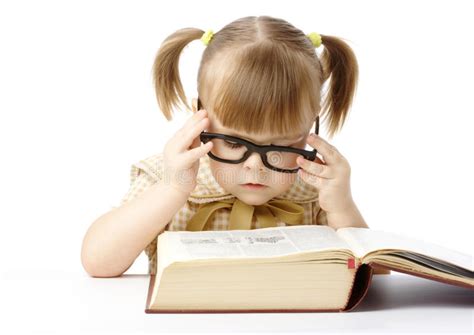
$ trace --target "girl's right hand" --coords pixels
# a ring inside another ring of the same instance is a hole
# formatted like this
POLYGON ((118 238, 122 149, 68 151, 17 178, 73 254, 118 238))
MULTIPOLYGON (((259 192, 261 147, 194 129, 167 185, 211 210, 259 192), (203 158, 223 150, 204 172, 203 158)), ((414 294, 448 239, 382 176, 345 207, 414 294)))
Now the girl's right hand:
POLYGON ((212 148, 212 141, 207 142, 205 145, 201 145, 199 134, 209 126, 209 121, 206 110, 201 110, 193 114, 165 145, 163 155, 164 183, 169 186, 177 190, 187 196, 193 191, 196 185, 196 178, 199 167, 199 159, 208 153, 212 148))

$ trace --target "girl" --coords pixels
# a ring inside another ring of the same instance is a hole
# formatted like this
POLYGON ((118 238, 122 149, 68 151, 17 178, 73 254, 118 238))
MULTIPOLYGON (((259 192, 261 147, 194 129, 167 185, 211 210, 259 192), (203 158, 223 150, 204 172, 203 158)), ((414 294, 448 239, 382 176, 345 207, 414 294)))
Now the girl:
POLYGON ((188 43, 200 38, 206 46, 198 72, 198 97, 192 100, 193 114, 166 144, 162 153, 144 159, 131 166, 131 187, 118 206, 99 217, 89 228, 84 238, 81 257, 84 268, 91 276, 102 277, 119 276, 127 270, 144 249, 149 259, 149 274, 156 272, 156 237, 165 230, 207 230, 250 229, 291 224, 309 224, 328 225, 336 229, 342 227, 368 227, 352 198, 350 187, 350 166, 342 154, 324 139, 311 132, 313 123, 317 134, 320 114, 328 119, 329 138, 342 127, 353 99, 358 77, 357 61, 350 47, 339 38, 313 33, 307 35, 284 20, 266 16, 252 17, 235 20, 215 34, 192 28, 180 29, 164 40, 156 56, 153 69, 157 102, 167 121, 172 119, 171 110, 180 101, 189 109, 179 76, 179 56, 188 43), (321 109, 321 87, 331 77, 321 109), (319 57, 314 50, 322 44, 325 49, 319 57), (322 155, 322 159, 316 156, 316 151, 322 155))

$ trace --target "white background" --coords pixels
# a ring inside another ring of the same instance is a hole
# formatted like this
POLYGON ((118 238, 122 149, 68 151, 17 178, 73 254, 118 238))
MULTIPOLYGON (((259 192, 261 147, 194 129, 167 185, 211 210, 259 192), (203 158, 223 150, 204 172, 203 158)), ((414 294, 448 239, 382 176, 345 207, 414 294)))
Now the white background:
MULTIPOLYGON (((352 169, 351 183, 353 196, 370 228, 403 233, 472 254, 473 195, 473 102, 474 50, 471 39, 474 26, 470 1, 245 1, 220 3, 215 1, 37 1, 2 1, 0 5, 0 122, 1 172, 0 251, 2 276, 23 275, 37 271, 66 271, 85 277, 80 260, 81 241, 92 221, 118 203, 128 189, 130 164, 161 150, 168 139, 191 113, 179 110, 172 122, 167 122, 158 109, 152 85, 151 69, 153 60, 161 42, 175 30, 186 27, 218 30, 235 19, 250 15, 268 15, 283 18, 307 33, 314 31, 342 37, 348 41, 358 58, 360 69, 360 80, 353 107, 341 132, 330 141, 350 162, 352 169)), ((186 47, 181 59, 181 72, 188 100, 195 96, 197 67, 204 48, 199 40, 186 47)), ((148 264, 143 253, 127 273, 146 273, 148 264)), ((320 135, 326 137, 326 126, 322 123, 320 135)))

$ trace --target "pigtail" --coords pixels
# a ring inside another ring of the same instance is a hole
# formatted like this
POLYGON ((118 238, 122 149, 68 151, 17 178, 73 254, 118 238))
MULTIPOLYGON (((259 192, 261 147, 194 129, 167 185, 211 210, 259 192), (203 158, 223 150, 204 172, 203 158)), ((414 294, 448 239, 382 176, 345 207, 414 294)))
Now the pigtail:
POLYGON ((336 37, 331 36, 321 35, 324 47, 321 57, 321 61, 323 70, 323 83, 330 78, 331 78, 323 104, 321 114, 327 119, 329 119, 328 126, 328 133, 329 139, 342 128, 355 94, 358 78, 358 65, 357 60, 350 46, 341 39, 336 37))
POLYGON ((204 31, 194 28, 184 28, 175 32, 165 39, 161 45, 156 55, 153 66, 153 77, 156 97, 160 109, 168 121, 172 119, 172 111, 174 106, 179 107, 179 99, 189 111, 190 108, 185 95, 179 74, 179 59, 182 51, 191 41, 202 38, 204 31))

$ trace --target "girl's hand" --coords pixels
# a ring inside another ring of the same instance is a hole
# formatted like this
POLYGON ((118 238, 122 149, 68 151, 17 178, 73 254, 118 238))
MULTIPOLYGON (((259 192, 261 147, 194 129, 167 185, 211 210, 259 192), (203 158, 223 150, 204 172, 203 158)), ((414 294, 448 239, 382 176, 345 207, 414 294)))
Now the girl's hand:
POLYGON ((187 196, 193 191, 196 185, 196 178, 199 167, 199 159, 210 151, 212 147, 212 140, 202 146, 199 137, 200 133, 208 127, 209 121, 206 110, 201 110, 193 114, 165 145, 163 153, 164 183, 169 186, 177 190, 187 196))
POLYGON ((319 192, 319 203, 321 208, 328 213, 345 213, 349 208, 353 208, 354 204, 351 193, 350 184, 350 166, 348 162, 339 152, 336 148, 314 133, 307 137, 307 143, 318 151, 323 156, 324 162, 316 156, 315 161, 310 161, 300 157, 296 160, 301 169, 297 172, 303 180, 315 186, 319 192))

